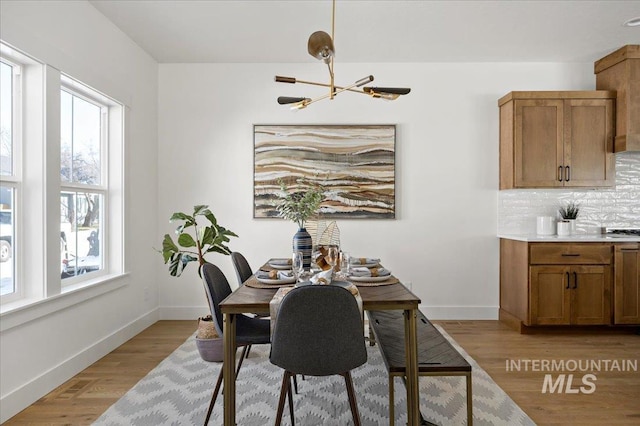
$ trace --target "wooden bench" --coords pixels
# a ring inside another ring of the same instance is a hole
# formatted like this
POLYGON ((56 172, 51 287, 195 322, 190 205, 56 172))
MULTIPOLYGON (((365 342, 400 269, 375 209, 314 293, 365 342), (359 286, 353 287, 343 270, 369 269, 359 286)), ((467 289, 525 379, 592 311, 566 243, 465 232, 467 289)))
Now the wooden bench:
MULTIPOLYGON (((472 401, 472 367, 462 356, 419 310, 417 320, 418 362, 418 376, 466 376, 467 422, 468 426, 473 424, 472 401)), ((406 380, 404 329, 403 311, 367 311, 370 331, 373 331, 373 338, 378 343, 381 354, 389 374, 389 405, 390 425, 394 425, 394 377, 399 376, 406 380)), ((422 424, 432 424, 424 420, 421 413, 422 424)))

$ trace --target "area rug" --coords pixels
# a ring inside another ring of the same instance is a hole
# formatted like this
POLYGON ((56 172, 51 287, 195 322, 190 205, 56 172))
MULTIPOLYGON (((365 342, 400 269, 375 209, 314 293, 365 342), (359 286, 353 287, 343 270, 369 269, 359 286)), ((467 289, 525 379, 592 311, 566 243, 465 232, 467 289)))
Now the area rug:
MULTIPOLYGON (((93 425, 202 425, 221 364, 203 361, 197 351, 193 335, 105 412, 93 425)), ((257 345, 252 347, 249 358, 245 360, 237 378, 236 421, 238 425, 263 426, 274 423, 283 370, 269 363, 269 345, 257 345)), ((339 376, 323 378, 315 377, 298 378, 299 395, 294 395, 295 419, 296 425, 344 425, 353 424, 343 378, 339 376)), ((475 425, 531 425, 535 424, 522 410, 452 338, 436 325, 442 334, 450 341, 472 366, 473 414, 475 425)), ((420 377, 420 391, 421 413, 427 421, 440 425, 466 425, 466 389, 464 377, 420 377)), ((388 396, 388 377, 377 346, 368 346, 368 362, 352 372, 357 401, 363 425, 389 425, 388 396)), ((395 378, 395 424, 406 424, 406 394, 400 378, 395 378)), ((211 425, 222 425, 222 395, 219 395, 210 421, 211 425)), ((283 424, 291 424, 286 405, 283 424)))

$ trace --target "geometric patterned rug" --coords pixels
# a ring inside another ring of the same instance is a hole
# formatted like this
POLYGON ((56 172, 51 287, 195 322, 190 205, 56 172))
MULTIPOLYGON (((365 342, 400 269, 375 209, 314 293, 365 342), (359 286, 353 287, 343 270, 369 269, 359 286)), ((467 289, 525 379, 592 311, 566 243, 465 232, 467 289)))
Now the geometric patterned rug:
MULTIPOLYGON (((193 335, 97 419, 94 425, 134 425, 145 426, 168 425, 202 425, 221 364, 203 361, 197 352, 193 335)), ((269 345, 254 345, 237 378, 236 419, 238 425, 265 426, 274 423, 283 371, 269 362, 269 345)), ((298 395, 294 394, 294 409, 296 425, 333 425, 337 426, 353 424, 343 378, 339 376, 327 377, 306 377, 304 381, 298 376, 298 395)), ((536 425, 468 354, 440 327, 435 325, 472 366, 473 414, 475 425, 536 425)), ((421 412, 425 419, 439 425, 466 425, 466 383, 464 377, 439 377, 419 377, 421 412)), ((367 346, 368 362, 352 372, 358 407, 363 425, 383 425, 389 423, 388 398, 388 377, 377 346, 367 346)), ((400 378, 395 378, 395 423, 401 425, 406 423, 406 394, 400 378)), ((219 395, 210 421, 211 425, 222 425, 222 395, 219 395)), ((289 425, 288 405, 284 406, 283 424, 289 425)))

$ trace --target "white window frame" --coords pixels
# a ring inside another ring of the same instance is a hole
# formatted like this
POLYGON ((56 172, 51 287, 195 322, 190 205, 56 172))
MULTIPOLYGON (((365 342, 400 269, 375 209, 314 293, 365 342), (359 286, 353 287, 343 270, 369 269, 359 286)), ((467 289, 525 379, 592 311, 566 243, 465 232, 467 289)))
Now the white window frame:
POLYGON ((126 285, 126 281, 119 279, 125 275, 125 199, 125 134, 129 111, 126 105, 66 75, 59 70, 35 59, 0 40, 0 56, 22 64, 22 68, 21 145, 14 154, 14 171, 20 179, 10 183, 18 188, 14 212, 15 232, 19 237, 19 243, 16 247, 16 287, 23 291, 9 298, 2 297, 0 301, 0 332, 82 302, 88 299, 126 285), (102 178, 100 185, 88 187, 83 185, 80 189, 89 189, 93 192, 104 191, 101 209, 102 226, 100 240, 103 257, 102 271, 66 279, 63 287, 60 271, 60 197, 63 188, 76 189, 75 185, 62 185, 60 175, 61 121, 60 94, 63 87, 86 98, 88 94, 108 109, 108 117, 103 130, 109 141, 101 146, 102 178))
POLYGON ((12 67, 12 132, 11 136, 12 164, 12 175, 0 175, 1 185, 13 189, 12 210, 12 224, 13 228, 12 239, 12 252, 14 292, 1 296, 0 303, 10 303, 23 298, 25 292, 22 283, 23 254, 21 248, 22 237, 21 226, 22 221, 20 218, 21 210, 22 176, 22 99, 23 87, 22 78, 25 59, 17 52, 8 49, 3 45, 0 51, 0 57, 1 61, 12 67))
MULTIPOLYGON (((61 191, 66 190, 72 191, 83 190, 102 194, 103 198, 101 209, 101 222, 100 240, 102 256, 102 270, 61 280, 61 293, 67 292, 100 282, 108 277, 124 273, 124 200, 122 196, 124 192, 124 169, 125 165, 124 146, 125 107, 120 103, 92 88, 64 74, 61 74, 61 89, 101 107, 101 185, 78 184, 70 182, 60 182, 59 201, 61 191)), ((58 166, 58 177, 60 171, 58 166)))
MULTIPOLYGON (((70 287, 82 282, 94 279, 107 274, 109 261, 108 254, 105 249, 106 244, 104 235, 109 235, 107 212, 109 207, 108 168, 108 148, 110 144, 108 128, 109 124, 109 105, 114 101, 109 101, 91 89, 68 77, 61 75, 61 90, 100 108, 100 185, 60 181, 60 191, 79 193, 86 192, 99 194, 103 197, 100 206, 100 245, 101 269, 90 273, 62 279, 62 288, 70 287)), ((75 254, 80 257, 80 252, 75 254)))

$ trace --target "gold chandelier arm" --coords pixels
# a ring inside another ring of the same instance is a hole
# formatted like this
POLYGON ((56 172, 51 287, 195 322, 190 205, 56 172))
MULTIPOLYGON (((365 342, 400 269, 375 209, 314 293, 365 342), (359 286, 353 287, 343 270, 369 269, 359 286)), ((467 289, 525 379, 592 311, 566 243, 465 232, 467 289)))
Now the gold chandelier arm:
MULTIPOLYGON (((275 81, 278 82, 295 84, 297 83, 325 87, 331 87, 331 85, 327 83, 323 83, 310 81, 300 80, 293 77, 275 76, 275 81)), ((346 89, 341 86, 335 86, 334 84, 334 89, 340 90, 344 89, 351 92, 364 94, 370 96, 370 94, 361 89, 348 88, 346 89)), ((372 79, 369 81, 373 81, 374 77, 372 76, 368 76, 372 79)))
MULTIPOLYGON (((360 87, 369 82, 373 81, 374 77, 370 75, 357 81, 351 85, 344 87, 338 88, 333 92, 309 101, 305 100, 293 106, 292 109, 299 109, 304 108, 309 105, 318 101, 329 98, 332 98, 338 94, 345 91, 351 90, 355 87, 360 87)), ((355 90, 353 91, 360 92, 355 90)))

